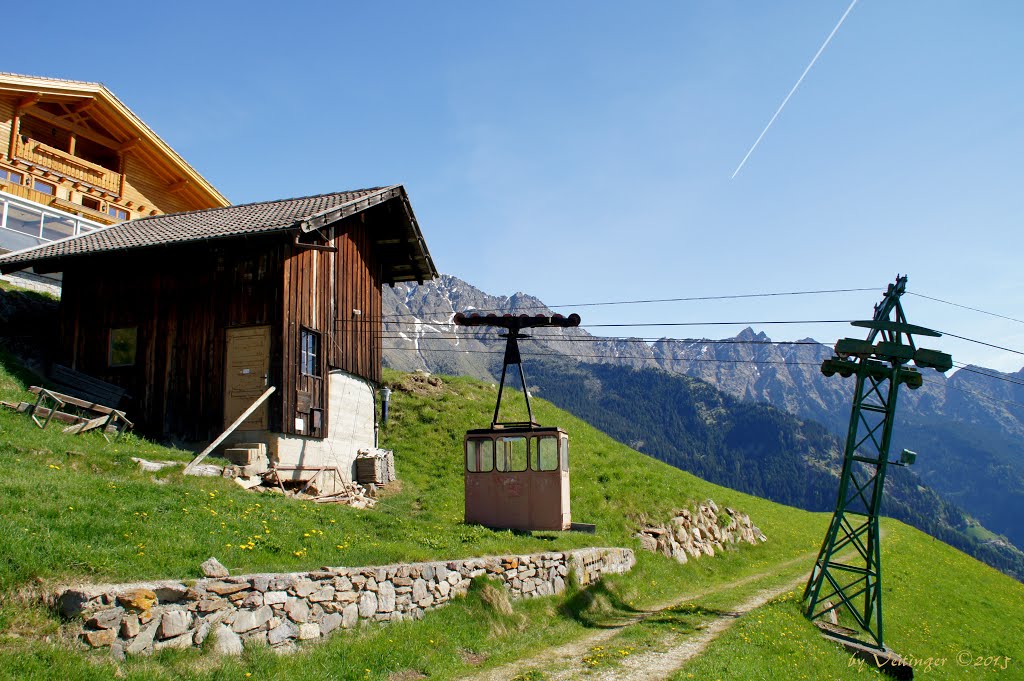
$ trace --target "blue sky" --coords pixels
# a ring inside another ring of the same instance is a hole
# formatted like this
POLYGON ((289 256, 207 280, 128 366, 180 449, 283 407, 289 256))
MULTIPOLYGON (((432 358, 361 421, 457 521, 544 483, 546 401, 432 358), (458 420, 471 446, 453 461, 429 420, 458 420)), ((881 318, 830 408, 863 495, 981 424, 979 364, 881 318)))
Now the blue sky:
MULTIPOLYGON (((804 2, 494 3, 200 3, 104 5, 104 15, 119 18, 93 41, 83 27, 100 27, 94 5, 56 3, 43 50, 19 32, 25 44, 7 52, 2 70, 102 82, 235 203, 404 182, 439 268, 497 295, 526 290, 551 303, 875 286, 879 292, 898 273, 909 273, 911 290, 1023 319, 1021 150, 1024 144, 1023 3, 860 0, 737 178, 729 177, 848 5, 850 0, 804 2)), ((864 318, 879 296, 878 292, 743 301, 584 309, 584 323, 864 318)), ((912 322, 1024 350, 1024 326, 908 296, 904 301, 912 322)), ((946 338, 930 342, 961 360, 1016 372, 1024 357, 946 338)), ((776 340, 812 336, 827 343, 855 330, 834 326, 760 327, 776 340)), ((710 328, 662 329, 664 335, 722 337, 740 329, 710 328)))

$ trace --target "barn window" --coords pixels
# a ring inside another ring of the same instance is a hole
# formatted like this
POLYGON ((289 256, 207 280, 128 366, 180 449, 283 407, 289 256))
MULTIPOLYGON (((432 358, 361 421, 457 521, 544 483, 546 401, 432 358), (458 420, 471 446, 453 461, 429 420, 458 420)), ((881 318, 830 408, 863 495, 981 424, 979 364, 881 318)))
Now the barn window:
POLYGON ((137 327, 124 327, 122 328, 111 328, 109 336, 108 363, 110 367, 131 366, 135 364, 137 347, 137 327))
POLYGON ((320 333, 305 329, 301 329, 300 334, 300 370, 302 375, 316 376, 320 376, 320 333))

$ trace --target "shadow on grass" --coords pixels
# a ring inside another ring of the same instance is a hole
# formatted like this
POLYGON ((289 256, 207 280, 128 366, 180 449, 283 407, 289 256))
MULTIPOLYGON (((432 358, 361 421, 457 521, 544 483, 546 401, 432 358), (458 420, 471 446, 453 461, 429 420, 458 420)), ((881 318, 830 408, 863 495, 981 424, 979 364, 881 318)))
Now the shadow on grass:
POLYGON ((0 365, 13 379, 19 383, 19 387, 24 390, 30 385, 42 385, 43 377, 28 368, 3 346, 3 339, 0 339, 0 365))
POLYGON ((656 627, 666 627, 691 631, 696 629, 699 622, 719 618, 739 618, 743 613, 707 607, 693 603, 686 603, 660 610, 646 610, 637 608, 624 601, 614 588, 602 581, 577 591, 569 596, 560 607, 560 614, 579 623, 584 627, 596 629, 620 629, 639 622, 656 627))
MULTIPOLYGON (((625 602, 617 592, 603 581, 579 590, 569 596, 560 607, 560 615, 578 622, 586 628, 613 629, 623 626, 617 620, 624 619, 635 620, 637 615, 642 615, 650 611, 638 609, 625 602)), ((574 581, 570 578, 570 583, 574 581)))
POLYGON ((667 627, 677 631, 690 632, 697 630, 699 622, 721 618, 740 618, 743 613, 712 608, 691 604, 685 604, 660 611, 644 619, 643 624, 652 627, 667 627))

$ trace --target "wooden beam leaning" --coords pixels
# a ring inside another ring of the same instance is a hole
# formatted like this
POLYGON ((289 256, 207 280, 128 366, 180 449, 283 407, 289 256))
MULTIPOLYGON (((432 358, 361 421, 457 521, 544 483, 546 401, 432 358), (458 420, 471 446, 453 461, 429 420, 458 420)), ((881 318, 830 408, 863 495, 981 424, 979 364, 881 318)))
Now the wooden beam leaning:
POLYGON ((91 419, 83 423, 69 426, 63 429, 62 433, 69 434, 78 434, 106 425, 110 419, 109 414, 91 419))
POLYGON ((209 445, 192 460, 185 468, 184 473, 187 474, 214 450, 219 445, 267 399, 277 388, 272 385, 251 405, 223 432, 209 445))

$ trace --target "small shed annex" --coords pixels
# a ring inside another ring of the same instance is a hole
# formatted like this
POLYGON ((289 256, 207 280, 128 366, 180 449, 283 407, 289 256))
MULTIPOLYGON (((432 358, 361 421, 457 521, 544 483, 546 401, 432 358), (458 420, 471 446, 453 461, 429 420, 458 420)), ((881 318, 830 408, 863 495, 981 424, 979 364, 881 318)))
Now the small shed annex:
POLYGON ((343 479, 350 479, 356 449, 374 445, 374 393, 381 374, 382 285, 436 278, 437 273, 404 188, 398 185, 142 218, 0 257, 0 271, 6 273, 32 266, 36 272, 64 271, 56 361, 128 390, 126 407, 137 428, 148 435, 190 442, 211 441, 271 385, 278 389, 242 426, 230 442, 263 442, 279 465, 305 468, 336 467, 343 479))

